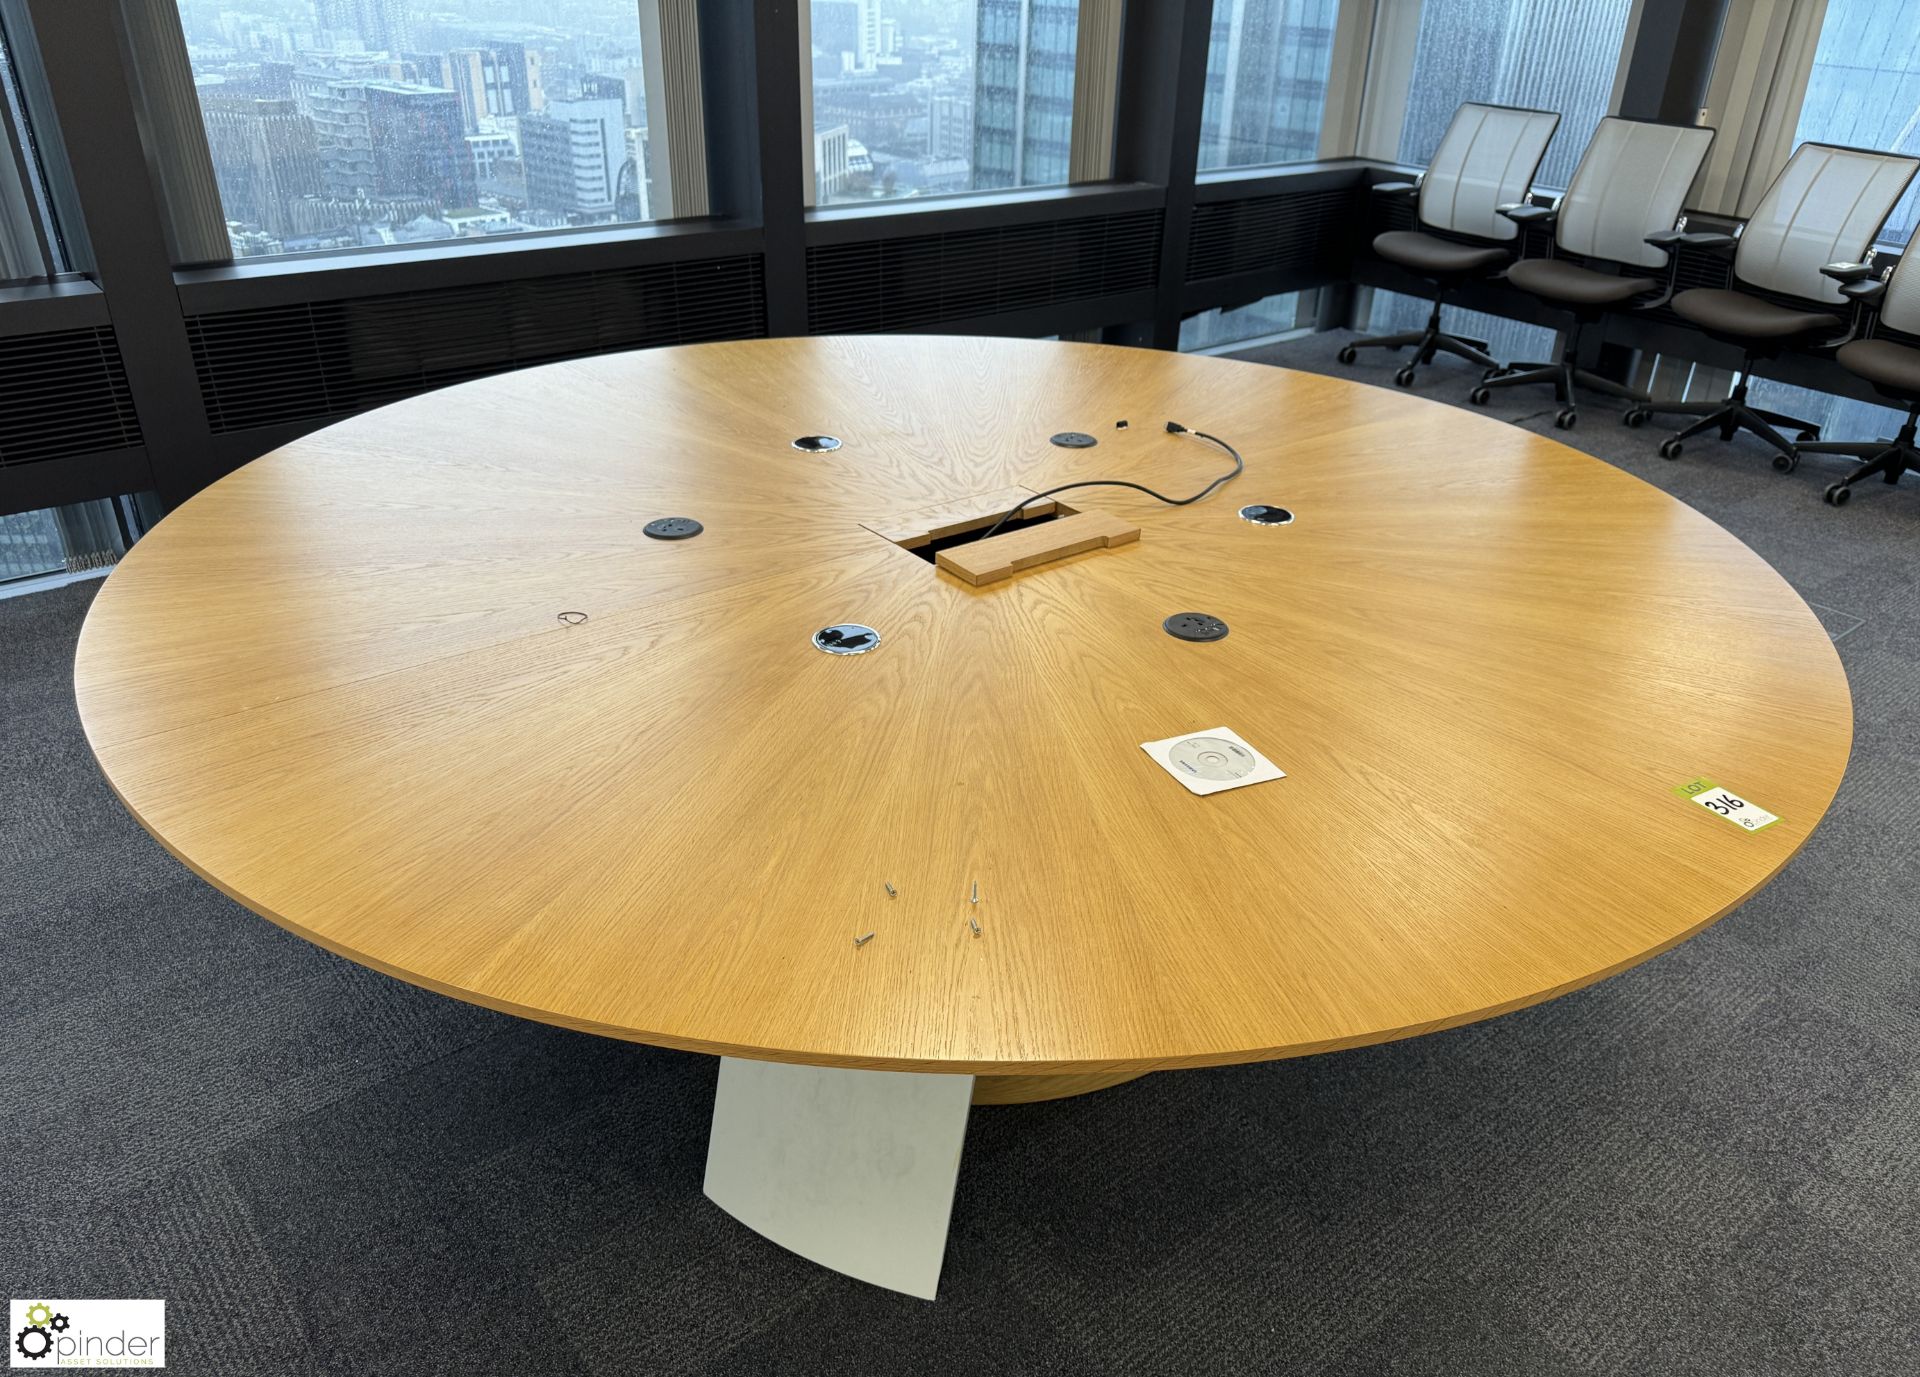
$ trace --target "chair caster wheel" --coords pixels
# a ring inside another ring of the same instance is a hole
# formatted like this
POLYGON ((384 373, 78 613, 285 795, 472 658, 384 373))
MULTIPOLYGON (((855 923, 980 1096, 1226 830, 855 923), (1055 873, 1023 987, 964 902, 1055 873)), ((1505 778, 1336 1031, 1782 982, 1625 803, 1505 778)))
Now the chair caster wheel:
POLYGON ((1491 396, 1490 390, 1484 386, 1475 387, 1469 394, 1468 399, 1475 406, 1487 406, 1491 396))
POLYGON ((1819 441, 1821 437, 1820 428, 1815 427, 1802 430, 1797 437, 1801 443, 1811 443, 1819 441))
POLYGON ((1569 430, 1574 428, 1578 418, 1577 411, 1572 408, 1566 408, 1557 413, 1554 419, 1554 424, 1557 429, 1569 430))
POLYGON ((1394 374, 1394 382, 1401 387, 1408 387, 1412 385, 1416 373, 1412 366, 1404 366, 1394 374))
POLYGON ((1623 424, 1630 428, 1639 428, 1645 424, 1649 417, 1649 412, 1638 408, 1626 410, 1622 417, 1623 424))
POLYGON ((1798 459, 1795 455, 1779 454, 1772 459, 1772 467, 1777 471, 1783 473, 1790 473, 1797 467, 1798 459))
POLYGON ((1670 460, 1677 459, 1682 453, 1682 443, 1676 439, 1669 439, 1661 443, 1658 452, 1661 458, 1670 460))
POLYGON ((1497 365, 1483 370, 1482 380, 1486 381, 1502 375, 1511 370, 1497 365))
POLYGON ((1827 504, 1836 507, 1845 506, 1850 499, 1850 490, 1844 483, 1835 483, 1825 488, 1823 496, 1827 504))
POLYGON ((1352 365, 1357 360, 1357 351, 1354 346, 1350 345, 1341 348, 1336 356, 1339 363, 1346 365, 1352 365))

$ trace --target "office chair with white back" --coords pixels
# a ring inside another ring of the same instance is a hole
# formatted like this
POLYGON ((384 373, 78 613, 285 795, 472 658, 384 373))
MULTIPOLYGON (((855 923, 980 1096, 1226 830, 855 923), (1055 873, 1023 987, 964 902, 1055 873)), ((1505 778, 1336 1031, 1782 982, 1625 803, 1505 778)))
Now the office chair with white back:
POLYGON ((1819 429, 1812 422, 1747 405, 1748 388, 1754 364, 1789 351, 1837 345, 1845 334, 1847 297, 1840 283, 1822 271, 1830 263, 1866 259, 1876 234, 1920 167, 1920 158, 1807 142, 1796 151, 1736 234, 1688 234, 1689 245, 1733 254, 1731 288, 1694 288, 1673 297, 1672 311, 1713 338, 1738 346, 1743 354, 1737 385, 1724 401, 1697 403, 1657 403, 1641 409, 1702 417, 1661 444, 1662 457, 1677 458, 1686 439, 1714 430, 1726 441, 1745 429, 1777 450, 1772 466, 1785 473, 1797 465, 1795 449, 1778 428, 1797 429, 1803 442, 1818 441, 1819 429))
POLYGON ((1667 292, 1654 306, 1671 296, 1676 257, 1670 249, 1649 244, 1647 236, 1673 227, 1716 134, 1713 129, 1607 117, 1600 121, 1563 197, 1552 207, 1524 204, 1501 206, 1501 213, 1519 225, 1553 226, 1553 256, 1521 259, 1506 272, 1505 281, 1573 317, 1558 362, 1516 362, 1475 388, 1469 398, 1475 405, 1487 405, 1493 389, 1551 383, 1562 408, 1555 417, 1556 427, 1570 429, 1577 420, 1575 385, 1645 405, 1650 399, 1632 388, 1577 366, 1583 332, 1603 315, 1661 287, 1660 279, 1646 274, 1647 268, 1665 268, 1667 292))
POLYGON ((1441 306, 1447 294, 1465 282, 1489 276, 1510 261, 1518 234, 1517 225, 1499 213, 1499 206, 1523 201, 1559 122, 1557 113, 1468 102, 1459 108, 1424 174, 1414 183, 1387 183, 1372 188, 1375 195, 1394 196, 1418 193, 1417 218, 1423 229, 1385 232, 1374 239, 1372 248, 1383 258, 1426 279, 1432 288, 1432 309, 1424 329, 1355 340, 1338 352, 1341 363, 1353 363, 1360 348, 1418 346, 1413 361, 1394 374, 1397 384, 1411 386, 1416 369, 1444 351, 1489 369, 1497 369, 1484 341, 1451 335, 1441 328, 1441 306), (1471 236, 1471 243, 1444 236, 1471 236))
POLYGON ((1823 491, 1828 504, 1841 507, 1850 499, 1852 485, 1875 475, 1894 485, 1909 469, 1920 473, 1920 447, 1916 447, 1916 431, 1920 426, 1920 261, 1912 240, 1889 278, 1877 276, 1872 262, 1828 264, 1822 272, 1841 284, 1841 292, 1859 304, 1875 308, 1867 336, 1841 345, 1836 360, 1851 373, 1869 383, 1883 397, 1906 409, 1907 415, 1896 436, 1890 439, 1805 442, 1795 447, 1795 457, 1806 453, 1847 455, 1865 461, 1823 491), (1909 337, 1907 341, 1884 337, 1890 331, 1909 337))

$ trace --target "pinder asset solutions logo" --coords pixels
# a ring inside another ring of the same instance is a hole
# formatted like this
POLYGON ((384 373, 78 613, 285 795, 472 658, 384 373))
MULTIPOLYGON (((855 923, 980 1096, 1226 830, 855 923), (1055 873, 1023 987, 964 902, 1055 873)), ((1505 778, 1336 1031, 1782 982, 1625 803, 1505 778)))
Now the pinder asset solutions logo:
POLYGON ((10 1304, 10 1366, 15 1369, 76 1368, 164 1368, 164 1300, 154 1299, 13 1300, 10 1304))

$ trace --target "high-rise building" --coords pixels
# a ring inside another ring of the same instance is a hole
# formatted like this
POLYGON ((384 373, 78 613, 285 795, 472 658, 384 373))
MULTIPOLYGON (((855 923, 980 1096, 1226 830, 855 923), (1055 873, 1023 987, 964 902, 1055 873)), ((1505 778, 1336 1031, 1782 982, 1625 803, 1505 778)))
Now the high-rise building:
POLYGON ((340 200, 377 196, 409 197, 451 208, 471 206, 477 197, 475 179, 457 95, 450 91, 403 82, 334 80, 308 98, 325 197, 340 200))
POLYGON ((1423 5, 1399 151, 1400 162, 1426 165, 1459 104, 1470 99, 1562 112, 1562 122, 1537 175, 1536 185, 1564 189, 1599 119, 1607 112, 1612 96, 1621 37, 1629 20, 1632 0, 1594 0, 1581 6, 1581 21, 1571 22, 1565 0, 1450 0, 1423 5))
POLYGON ((974 110, 973 187, 978 189, 1064 184, 1069 177, 1079 0, 978 0, 974 110))
POLYGON ((362 83, 369 81, 399 81, 408 79, 408 64, 403 60, 381 56, 327 53, 311 56, 295 69, 289 80, 290 94, 301 112, 311 118, 315 117, 316 103, 326 99, 329 86, 337 82, 362 83))
POLYGON ((566 213, 598 214, 614 210, 622 164, 626 161, 622 102, 603 100, 549 101, 543 114, 522 117, 519 129, 529 205, 537 209, 566 213))
POLYGON ((622 121, 624 126, 626 115, 627 84, 622 76, 588 72, 581 75, 578 81, 577 99, 594 101, 609 100, 619 103, 622 107, 622 121))
POLYGON ((292 94, 292 77, 297 65, 290 61, 263 61, 259 64, 258 95, 265 99, 290 99, 292 94))
POLYGON ((540 112, 546 104, 542 70, 543 56, 540 50, 518 41, 500 41, 491 45, 505 68, 508 82, 512 90, 515 112, 522 114, 540 112))
POLYGON ((437 83, 458 95, 463 122, 468 133, 477 133, 492 126, 493 121, 520 113, 511 72, 498 53, 491 49, 463 48, 449 51, 438 59, 437 83))
POLYGON ((280 238, 295 232, 290 207, 300 198, 321 193, 320 161, 311 124, 290 99, 236 99, 214 96, 203 100, 202 106, 212 164, 227 219, 256 227, 280 238))
POLYGON ((844 124, 828 129, 815 131, 813 136, 814 146, 815 204, 827 204, 846 186, 849 176, 849 131, 844 124))
POLYGON ((614 214, 616 219, 623 222, 631 222, 649 219, 647 203, 647 185, 642 163, 633 156, 629 146, 629 155, 623 162, 618 176, 614 214))
POLYGON ((974 136, 974 108, 971 96, 955 95, 936 95, 930 98, 928 109, 928 138, 927 155, 931 160, 971 159, 974 136))
POLYGON ((368 121, 376 167, 377 185, 386 194, 413 194, 429 199, 444 208, 468 208, 477 202, 477 187, 457 94, 411 83, 370 83, 366 88, 368 121))
POLYGON ((492 131, 468 135, 465 140, 477 182, 484 184, 494 177, 496 164, 505 159, 516 159, 518 154, 513 138, 505 132, 492 131))
POLYGON ((411 46, 411 27, 406 0, 315 0, 316 20, 322 30, 357 34, 368 50, 397 53, 411 46))
POLYGON ((348 200, 372 194, 378 185, 367 106, 367 85, 362 81, 328 79, 305 89, 297 77, 296 84, 311 121, 320 164, 323 195, 331 199, 348 200))
POLYGON ((624 200, 616 206, 616 213, 622 220, 647 220, 653 218, 653 189, 649 171, 649 160, 646 130, 629 127, 625 132, 626 161, 622 173, 622 189, 630 189, 632 197, 631 205, 624 200), (626 180, 630 172, 631 184, 626 180))
POLYGON ((1214 0, 1200 146, 1201 168, 1308 160, 1317 156, 1339 0, 1214 0))
POLYGON ((813 0, 810 22, 812 46, 828 59, 829 69, 871 71, 882 53, 883 27, 879 0, 813 0))
POLYGON ((810 40, 812 48, 822 58, 825 73, 830 75, 857 66, 859 45, 859 0, 813 0, 810 11, 810 40))

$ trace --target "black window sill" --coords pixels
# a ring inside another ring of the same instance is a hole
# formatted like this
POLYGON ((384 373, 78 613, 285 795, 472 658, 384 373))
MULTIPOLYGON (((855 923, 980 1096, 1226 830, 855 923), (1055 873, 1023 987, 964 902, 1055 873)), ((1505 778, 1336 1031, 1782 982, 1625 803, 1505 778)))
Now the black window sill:
POLYGON ((174 282, 186 314, 303 300, 318 301, 372 294, 461 286, 625 266, 638 262, 660 262, 761 251, 761 231, 757 225, 718 218, 676 221, 351 250, 330 254, 263 256, 226 264, 175 270, 174 282))
POLYGON ((96 283, 79 275, 68 275, 53 280, 0 286, 0 336, 32 335, 58 330, 108 325, 111 320, 105 296, 96 283))

